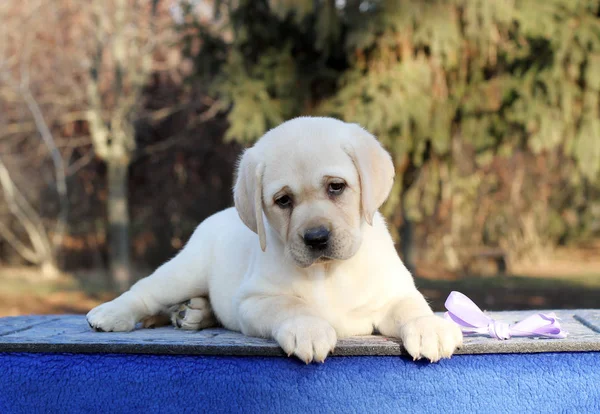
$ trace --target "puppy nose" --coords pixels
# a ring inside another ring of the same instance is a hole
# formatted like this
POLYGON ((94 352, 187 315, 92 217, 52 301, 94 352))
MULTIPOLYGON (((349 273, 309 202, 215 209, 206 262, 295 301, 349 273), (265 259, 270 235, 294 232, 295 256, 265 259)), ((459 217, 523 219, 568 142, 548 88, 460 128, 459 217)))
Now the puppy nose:
POLYGON ((306 245, 312 249, 321 250, 326 249, 327 245, 330 235, 330 231, 325 228, 325 227, 321 226, 316 228, 310 229, 305 232, 303 238, 306 245))

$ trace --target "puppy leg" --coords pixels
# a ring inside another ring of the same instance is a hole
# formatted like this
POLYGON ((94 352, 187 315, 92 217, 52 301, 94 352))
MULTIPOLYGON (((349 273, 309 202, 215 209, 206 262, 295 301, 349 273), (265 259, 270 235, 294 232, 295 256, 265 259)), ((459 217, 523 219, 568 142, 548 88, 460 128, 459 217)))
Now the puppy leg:
POLYGON ((204 248, 205 244, 199 239, 202 235, 196 231, 187 245, 176 257, 161 266, 151 275, 134 284, 131 289, 112 301, 103 304, 91 310, 87 315, 87 319, 90 326, 97 331, 131 331, 137 323, 147 317, 167 313, 170 307, 186 301, 194 297, 208 296, 208 278, 209 256, 204 248))
POLYGON ((311 311, 307 305, 299 298, 281 295, 282 296, 249 296, 240 303, 239 312, 243 333, 250 336, 269 337, 274 338, 288 355, 294 354, 308 365, 311 361, 323 362, 329 353, 335 348, 337 337, 335 330, 328 322, 311 311))
POLYGON ((462 345, 463 336, 459 328, 453 323, 434 315, 431 309, 420 292, 416 291, 408 296, 393 302, 388 313, 378 325, 378 329, 383 335, 401 338, 406 351, 415 359, 426 358, 433 362, 437 361, 442 358, 448 358, 452 355, 456 348, 462 345))

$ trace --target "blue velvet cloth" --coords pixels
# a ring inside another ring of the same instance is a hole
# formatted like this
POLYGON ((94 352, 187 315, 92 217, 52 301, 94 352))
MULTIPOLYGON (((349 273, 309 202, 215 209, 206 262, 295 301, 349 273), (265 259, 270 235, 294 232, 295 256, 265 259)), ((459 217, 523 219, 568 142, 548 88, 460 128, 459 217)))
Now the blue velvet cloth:
POLYGON ((61 354, 9 353, 0 354, 0 414, 23 413, 226 413, 422 413, 559 412, 600 413, 600 352, 574 353, 460 355, 436 364, 418 363, 402 357, 331 357, 322 365, 304 365, 296 360, 277 357, 236 357, 108 354, 61 354))

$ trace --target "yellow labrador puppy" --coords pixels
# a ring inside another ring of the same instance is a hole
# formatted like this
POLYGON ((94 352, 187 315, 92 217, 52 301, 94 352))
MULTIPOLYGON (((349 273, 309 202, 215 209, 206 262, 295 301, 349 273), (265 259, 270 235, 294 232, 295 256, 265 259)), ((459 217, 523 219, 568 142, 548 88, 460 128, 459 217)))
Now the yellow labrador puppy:
POLYGON ((376 330, 384 335, 401 338, 406 349, 415 359, 423 357, 433 361, 450 356, 462 342, 462 334, 457 326, 433 314, 425 299, 416 289, 412 277, 398 256, 385 222, 378 209, 389 195, 394 180, 394 167, 390 156, 373 136, 357 125, 329 118, 304 117, 291 120, 269 131, 251 148, 245 151, 239 164, 234 191, 235 207, 219 212, 201 223, 181 252, 121 296, 90 311, 87 316, 90 326, 101 331, 129 331, 146 317, 175 310, 171 319, 178 327, 198 330, 213 325, 216 318, 224 327, 252 336, 274 338, 288 355, 294 354, 305 362, 323 361, 336 345, 337 338, 369 334, 376 330))

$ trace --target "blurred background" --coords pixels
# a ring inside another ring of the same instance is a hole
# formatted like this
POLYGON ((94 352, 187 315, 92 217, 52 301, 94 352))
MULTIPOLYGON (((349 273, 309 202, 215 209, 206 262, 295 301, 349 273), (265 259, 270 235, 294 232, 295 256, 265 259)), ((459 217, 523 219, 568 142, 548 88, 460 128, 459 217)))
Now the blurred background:
POLYGON ((0 316, 34 313, 84 313, 99 302, 110 299, 178 252, 202 219, 232 204, 231 186, 236 157, 270 128, 298 115, 325 115, 359 123, 377 136, 393 155, 398 179, 383 209, 403 260, 416 276, 417 284, 439 311, 450 290, 461 290, 485 309, 600 308, 600 0, 195 0, 1 0, 0 5, 0 316))

